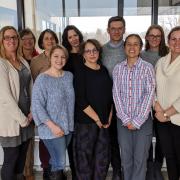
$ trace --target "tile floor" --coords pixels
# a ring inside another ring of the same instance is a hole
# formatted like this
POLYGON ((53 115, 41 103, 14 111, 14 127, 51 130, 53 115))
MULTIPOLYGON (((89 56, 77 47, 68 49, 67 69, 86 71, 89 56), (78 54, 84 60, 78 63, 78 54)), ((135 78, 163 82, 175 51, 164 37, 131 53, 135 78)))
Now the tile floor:
MULTIPOLYGON (((35 180, 43 180, 42 177, 42 172, 36 172, 35 175, 35 180)), ((107 180, 112 180, 112 172, 110 171, 109 170, 108 175, 106 179, 107 180)), ((167 173, 168 172, 163 171, 164 180, 168 180, 167 173)), ((71 180, 71 176, 69 171, 67 174, 68 174, 68 179, 66 180, 71 180)))

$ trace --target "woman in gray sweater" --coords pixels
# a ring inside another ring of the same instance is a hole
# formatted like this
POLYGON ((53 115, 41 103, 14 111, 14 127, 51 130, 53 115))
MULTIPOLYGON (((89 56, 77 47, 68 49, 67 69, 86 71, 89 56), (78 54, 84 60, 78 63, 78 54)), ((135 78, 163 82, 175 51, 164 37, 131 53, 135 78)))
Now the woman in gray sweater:
POLYGON ((51 157, 50 161, 51 167, 51 179, 56 180, 64 179, 63 169, 65 168, 66 160, 65 155, 67 146, 70 141, 71 137, 71 133, 74 127, 74 97, 73 80, 73 76, 70 72, 61 70, 65 64, 68 57, 67 50, 63 46, 55 45, 50 52, 50 68, 46 71, 38 76, 36 80, 33 88, 32 99, 32 111, 34 120, 38 128, 39 136, 43 141, 49 152, 51 157))

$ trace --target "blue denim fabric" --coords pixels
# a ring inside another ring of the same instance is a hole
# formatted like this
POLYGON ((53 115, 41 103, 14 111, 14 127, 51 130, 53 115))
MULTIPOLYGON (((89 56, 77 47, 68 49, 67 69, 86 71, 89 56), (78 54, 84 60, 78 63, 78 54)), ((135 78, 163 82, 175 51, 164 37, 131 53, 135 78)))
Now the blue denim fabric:
POLYGON ((51 171, 63 170, 65 168, 66 162, 66 151, 67 147, 70 142, 72 135, 73 134, 67 134, 69 135, 65 135, 65 136, 52 139, 43 139, 43 141, 46 147, 47 148, 51 158, 50 157, 51 171))

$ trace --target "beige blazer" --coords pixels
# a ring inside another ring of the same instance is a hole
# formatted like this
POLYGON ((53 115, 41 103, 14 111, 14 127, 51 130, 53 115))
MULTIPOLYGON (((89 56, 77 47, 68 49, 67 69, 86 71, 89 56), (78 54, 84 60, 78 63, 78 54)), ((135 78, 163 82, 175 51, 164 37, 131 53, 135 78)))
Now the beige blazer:
MULTIPOLYGON (((23 114, 18 106, 19 96, 20 91, 19 76, 17 70, 12 66, 10 62, 4 59, 0 58, 0 136, 4 137, 8 137, 17 136, 20 134, 20 126, 25 127, 26 126, 28 121, 27 120, 26 116, 23 114)), ((23 59, 21 59, 21 62, 30 70, 28 63, 23 59)), ((30 92, 31 94, 32 88, 32 81, 31 79, 30 92)))

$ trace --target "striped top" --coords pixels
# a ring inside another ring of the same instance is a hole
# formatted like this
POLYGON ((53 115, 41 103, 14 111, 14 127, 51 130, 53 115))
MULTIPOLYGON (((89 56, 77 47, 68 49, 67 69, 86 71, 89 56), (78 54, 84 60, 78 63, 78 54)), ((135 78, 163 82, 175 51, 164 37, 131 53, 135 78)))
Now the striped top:
POLYGON ((131 122, 135 128, 140 129, 141 125, 147 120, 150 112, 154 97, 155 85, 155 75, 153 66, 150 63, 143 61, 140 57, 131 69, 129 67, 126 60, 116 65, 113 71, 113 97, 117 113, 117 117, 122 121, 125 126, 129 122, 131 122))

